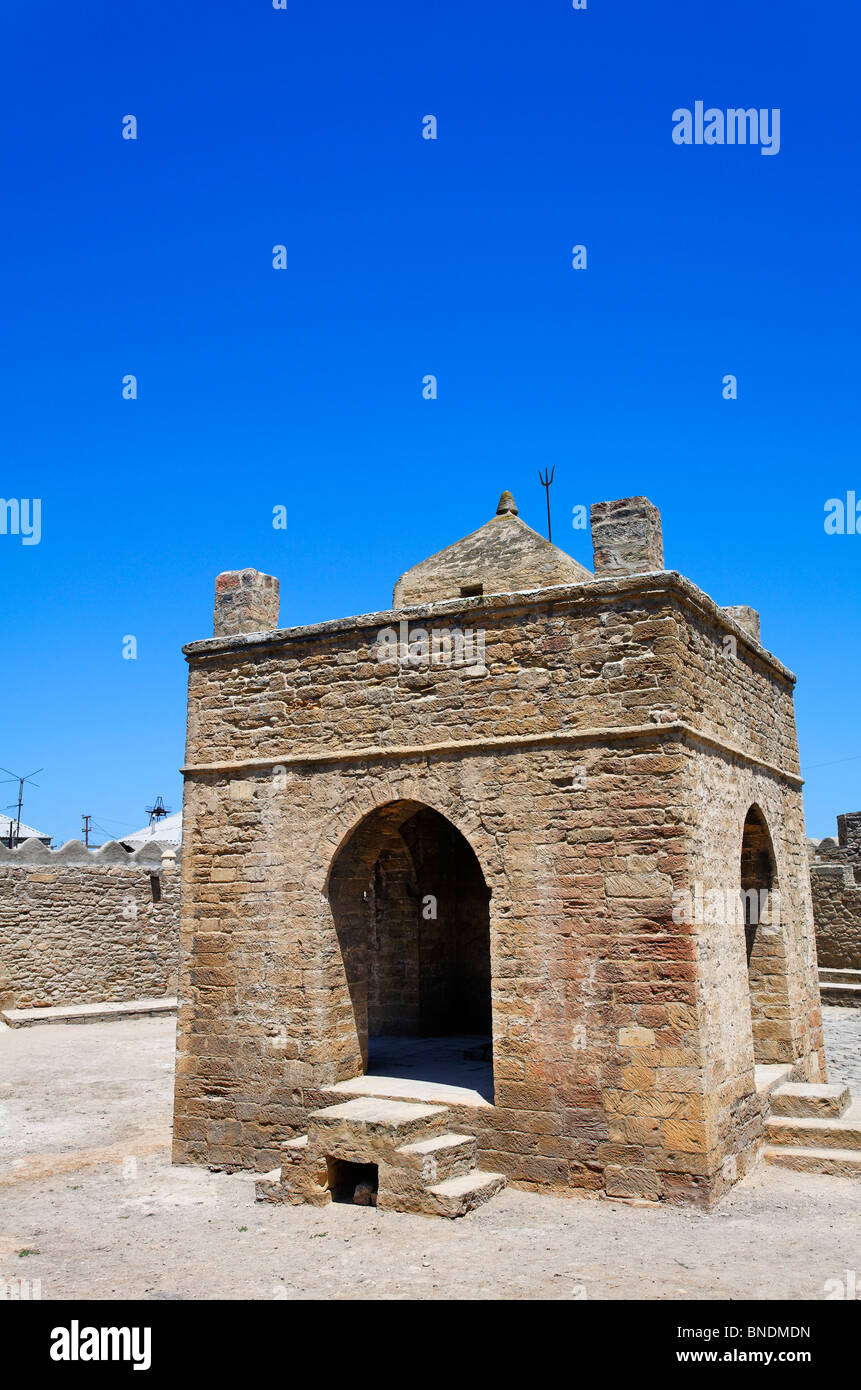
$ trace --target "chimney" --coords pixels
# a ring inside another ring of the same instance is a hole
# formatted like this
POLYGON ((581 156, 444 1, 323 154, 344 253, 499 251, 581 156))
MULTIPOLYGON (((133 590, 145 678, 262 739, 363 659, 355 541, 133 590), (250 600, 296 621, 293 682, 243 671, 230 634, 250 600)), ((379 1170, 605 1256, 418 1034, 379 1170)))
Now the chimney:
POLYGON ((838 832, 838 842, 841 848, 861 853, 861 812, 843 814, 837 816, 838 832))
POLYGON ((220 573, 216 578, 214 616, 214 637, 262 632, 277 628, 279 613, 279 584, 278 579, 250 568, 220 573))
POLYGON ((760 616, 758 611, 746 605, 738 605, 734 606, 724 606, 722 610, 732 618, 759 643, 761 641, 760 628, 760 616))
POLYGON ((664 569, 663 547, 660 512, 646 497, 631 497, 591 505, 591 525, 594 559, 595 578, 611 578, 664 569))

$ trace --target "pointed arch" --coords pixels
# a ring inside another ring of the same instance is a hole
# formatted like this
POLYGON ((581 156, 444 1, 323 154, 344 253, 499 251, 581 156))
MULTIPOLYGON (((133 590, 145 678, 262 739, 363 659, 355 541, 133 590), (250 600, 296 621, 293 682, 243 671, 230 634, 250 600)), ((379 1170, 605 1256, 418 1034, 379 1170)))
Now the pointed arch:
POLYGON ((339 955, 337 1008, 348 1053, 367 1071, 374 1038, 469 1036, 492 1038, 489 888, 475 850, 453 821, 425 802, 404 798, 385 802, 363 816, 339 842, 326 876, 326 894, 334 923, 339 955))
POLYGON ((780 909, 780 893, 774 847, 765 814, 758 803, 752 803, 746 812, 743 824, 740 855, 741 918, 744 930, 755 1064, 767 1064, 793 1060, 785 941, 780 909))

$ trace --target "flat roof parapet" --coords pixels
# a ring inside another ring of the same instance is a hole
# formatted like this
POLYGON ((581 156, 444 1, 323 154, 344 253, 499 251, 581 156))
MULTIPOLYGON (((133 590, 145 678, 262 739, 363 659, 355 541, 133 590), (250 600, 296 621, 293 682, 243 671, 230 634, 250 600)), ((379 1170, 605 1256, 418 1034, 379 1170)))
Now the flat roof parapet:
POLYGON ((622 603, 639 595, 666 592, 728 632, 780 677, 793 685, 797 677, 746 628, 734 616, 678 571, 664 570, 656 572, 591 579, 585 582, 468 598, 453 599, 350 616, 289 628, 279 628, 202 639, 183 645, 183 654, 191 661, 310 641, 353 631, 392 626, 402 619, 412 622, 461 614, 467 627, 478 625, 482 612, 489 615, 523 611, 536 606, 551 608, 557 605, 580 604, 585 607, 612 607, 615 601, 622 603))

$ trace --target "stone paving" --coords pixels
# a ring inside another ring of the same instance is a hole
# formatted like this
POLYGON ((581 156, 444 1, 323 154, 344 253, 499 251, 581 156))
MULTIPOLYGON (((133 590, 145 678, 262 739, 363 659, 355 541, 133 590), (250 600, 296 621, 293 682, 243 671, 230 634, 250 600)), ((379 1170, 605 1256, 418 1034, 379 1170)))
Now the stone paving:
POLYGON ((836 1006, 824 1006, 822 1013, 830 1082, 844 1081, 857 1096, 861 1096, 861 1009, 836 1006))
MULTIPOLYGON (((42 1298, 403 1299, 825 1299, 829 1280, 838 1279, 861 1258, 861 1185, 857 1180, 791 1172, 762 1164, 710 1211, 632 1206, 612 1200, 543 1196, 509 1188, 457 1223, 336 1203, 326 1209, 255 1204, 251 1178, 169 1166, 169 1132, 174 1046, 173 1020, 143 1019, 86 1025, 0 1030, 0 1275, 42 1280, 42 1298)), ((827 1008, 824 1015, 832 1079, 846 1079, 861 1093, 861 1009, 827 1008)))

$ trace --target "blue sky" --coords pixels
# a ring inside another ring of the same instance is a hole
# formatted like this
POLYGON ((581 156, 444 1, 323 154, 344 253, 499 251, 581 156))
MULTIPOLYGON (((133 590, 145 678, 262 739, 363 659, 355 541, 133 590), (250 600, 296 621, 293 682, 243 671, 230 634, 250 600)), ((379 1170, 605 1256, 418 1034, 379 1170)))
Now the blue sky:
POLYGON ((544 528, 538 467, 554 466, 554 539, 590 565, 589 538, 569 526, 573 505, 646 493, 663 511, 666 560, 722 602, 759 607, 765 644, 799 674, 797 701, 809 834, 834 834, 836 813, 861 808, 858 605, 861 535, 825 535, 824 502, 861 488, 858 448, 859 213, 857 75, 861 18, 857 4, 589 0, 584 12, 561 0, 530 3, 287 0, 286 12, 263 0, 115 4, 32 0, 3 17, 3 179, 2 496, 42 499, 42 542, 0 534, 4 711, 0 764, 22 774, 43 766, 23 816, 62 842, 92 813, 100 840, 137 828, 155 794, 180 809, 186 672, 181 643, 209 635, 215 574, 249 564, 281 578, 283 626, 386 607, 399 572, 487 520, 503 487, 513 490, 525 521, 544 528), (678 147, 671 139, 673 111, 702 99, 710 106, 781 109, 781 152, 765 158, 757 147, 678 147), (571 269, 571 245, 588 246, 588 270, 571 269), (420 138, 425 114, 438 116, 438 140, 420 138), (422 400, 422 377, 438 377, 438 400, 422 400), (273 245, 287 245, 288 269, 272 270, 273 245), (138 400, 121 399, 125 374, 137 375, 138 400), (725 374, 738 376, 738 400, 721 398, 725 374), (122 140, 124 115, 137 116, 138 140, 122 140), (125 635, 137 637, 138 659, 122 660, 125 635), (288 507, 285 532, 270 524, 277 504, 288 507))

